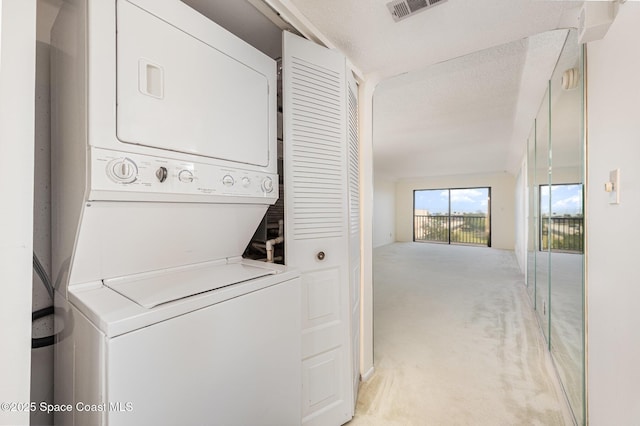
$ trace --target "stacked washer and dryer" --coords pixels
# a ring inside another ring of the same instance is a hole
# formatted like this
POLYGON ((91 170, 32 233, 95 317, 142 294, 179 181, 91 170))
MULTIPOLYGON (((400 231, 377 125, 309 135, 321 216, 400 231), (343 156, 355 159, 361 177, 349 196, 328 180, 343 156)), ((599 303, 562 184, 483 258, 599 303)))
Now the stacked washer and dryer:
POLYGON ((52 188, 53 270, 56 288, 55 423, 61 425, 114 425, 300 424, 301 343, 299 274, 283 266, 242 259, 241 255, 268 207, 278 199, 276 128, 276 62, 177 0, 65 0, 52 32, 52 188))

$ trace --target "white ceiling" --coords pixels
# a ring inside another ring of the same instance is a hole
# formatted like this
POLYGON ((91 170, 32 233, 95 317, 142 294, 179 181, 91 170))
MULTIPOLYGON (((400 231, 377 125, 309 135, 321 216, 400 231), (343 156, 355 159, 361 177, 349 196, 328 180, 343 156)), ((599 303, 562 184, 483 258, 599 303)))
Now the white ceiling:
POLYGON ((374 165, 376 174, 395 179, 427 176, 490 173, 516 170, 545 89, 566 35, 566 31, 559 30, 484 50, 384 81, 379 84, 374 96, 374 165), (519 96, 532 93, 531 102, 524 102, 519 96))
POLYGON ((576 7, 582 5, 581 1, 531 0, 449 0, 437 6, 397 23, 393 21, 386 5, 390 0, 290 0, 315 26, 349 57, 352 62, 365 74, 374 74, 384 78, 415 70, 419 70, 436 63, 561 27, 578 17, 576 7))
POLYGON ((553 29, 575 26, 581 1, 508 0, 451 0, 397 23, 393 21, 386 6, 387 0, 376 0, 365 3, 360 0, 290 0, 293 4, 367 76, 381 79, 374 96, 374 168, 376 175, 394 179, 425 176, 516 171, 526 140, 563 42, 565 32, 544 33, 553 29))

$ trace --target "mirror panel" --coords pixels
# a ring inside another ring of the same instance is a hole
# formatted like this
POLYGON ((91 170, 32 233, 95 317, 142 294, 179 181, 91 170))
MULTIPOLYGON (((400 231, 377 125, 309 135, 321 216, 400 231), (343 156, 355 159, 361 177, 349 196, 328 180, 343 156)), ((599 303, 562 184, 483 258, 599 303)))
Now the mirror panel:
POLYGON ((570 405, 576 424, 586 424, 585 379, 584 237, 585 228, 584 213, 585 141, 584 134, 584 47, 578 44, 576 30, 570 30, 568 34, 537 116, 527 143, 528 230, 527 263, 527 291, 532 301, 561 383, 570 405))
POLYGON ((549 193, 549 217, 548 244, 550 267, 550 349, 564 389, 578 425, 584 423, 584 331, 583 292, 584 234, 583 197, 584 169, 583 74, 582 47, 578 44, 576 31, 570 31, 550 83, 550 131, 551 185, 549 193))
POLYGON ((527 238, 527 267, 526 280, 527 292, 535 308, 536 292, 536 262, 535 264, 537 245, 537 216, 536 212, 538 203, 537 196, 537 192, 533 183, 535 179, 536 125, 534 121, 527 143, 527 238))
POLYGON ((550 130, 549 107, 550 97, 547 89, 536 119, 535 177, 533 191, 537 201, 534 215, 537 230, 536 243, 537 248, 535 257, 536 275, 535 307, 547 344, 549 341, 549 251, 546 242, 548 238, 549 208, 548 186, 550 182, 550 168, 549 145, 550 130))

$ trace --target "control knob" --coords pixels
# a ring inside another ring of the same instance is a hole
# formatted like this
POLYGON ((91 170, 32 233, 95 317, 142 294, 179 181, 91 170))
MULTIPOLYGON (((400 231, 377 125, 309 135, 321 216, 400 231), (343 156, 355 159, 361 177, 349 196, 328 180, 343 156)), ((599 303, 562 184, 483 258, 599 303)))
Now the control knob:
POLYGON ((272 192, 274 188, 273 181, 270 177, 265 177, 262 182, 262 188, 266 193, 270 193, 272 192))
POLYGON ((194 178, 193 172, 185 169, 186 170, 181 170, 178 174, 178 180, 181 182, 185 183, 189 183, 193 182, 194 178))
POLYGON ((118 183, 122 183, 126 184, 134 182, 136 180, 138 171, 137 166, 134 161, 130 159, 125 157, 116 159, 108 163, 107 168, 107 173, 110 178, 114 181, 118 183))
POLYGON ((156 171, 155 174, 157 178, 161 183, 165 181, 167 179, 168 173, 168 172, 167 168, 162 166, 163 167, 159 167, 156 171))

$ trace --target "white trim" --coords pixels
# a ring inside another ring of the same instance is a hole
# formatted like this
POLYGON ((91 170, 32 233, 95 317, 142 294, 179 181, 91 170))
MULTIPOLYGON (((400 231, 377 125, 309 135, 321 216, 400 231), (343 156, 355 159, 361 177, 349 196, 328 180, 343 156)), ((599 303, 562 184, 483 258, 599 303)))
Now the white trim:
POLYGON ((361 381, 364 382, 368 381, 373 375, 375 371, 374 367, 372 366, 368 371, 361 375, 361 381))
MULTIPOLYGON (((0 401, 4 403, 17 403, 26 404, 30 401, 32 278, 33 219, 35 71, 36 14, 36 0, 0 0, 0 192, 3 197, 3 208, 0 214, 0 279, 3 295, 0 299, 0 340, 2 344, 2 363, 0 367, 0 401)), ((30 412, 23 407, 18 411, 0 409, 0 424, 29 424, 30 412)))
POLYGON ((292 27, 304 37, 330 49, 340 51, 347 59, 347 66, 354 72, 355 76, 359 83, 363 81, 365 77, 361 70, 354 64, 351 61, 347 55, 340 49, 300 12, 298 8, 289 0, 247 0, 278 26, 284 30, 290 30, 292 27), (277 22, 279 20, 274 17, 274 13, 282 20, 284 24, 277 22), (267 11, 260 3, 265 4, 272 12, 267 11))
POLYGON ((276 12, 282 19, 296 29, 304 37, 330 49, 334 49, 337 47, 313 25, 291 2, 290 0, 263 0, 263 2, 276 12))
POLYGON ((378 82, 376 79, 369 78, 359 85, 359 121, 360 143, 360 185, 361 219, 361 323, 360 372, 364 372, 363 377, 373 370, 374 364, 373 345, 373 254, 373 197, 374 193, 373 170, 373 95, 378 82))

